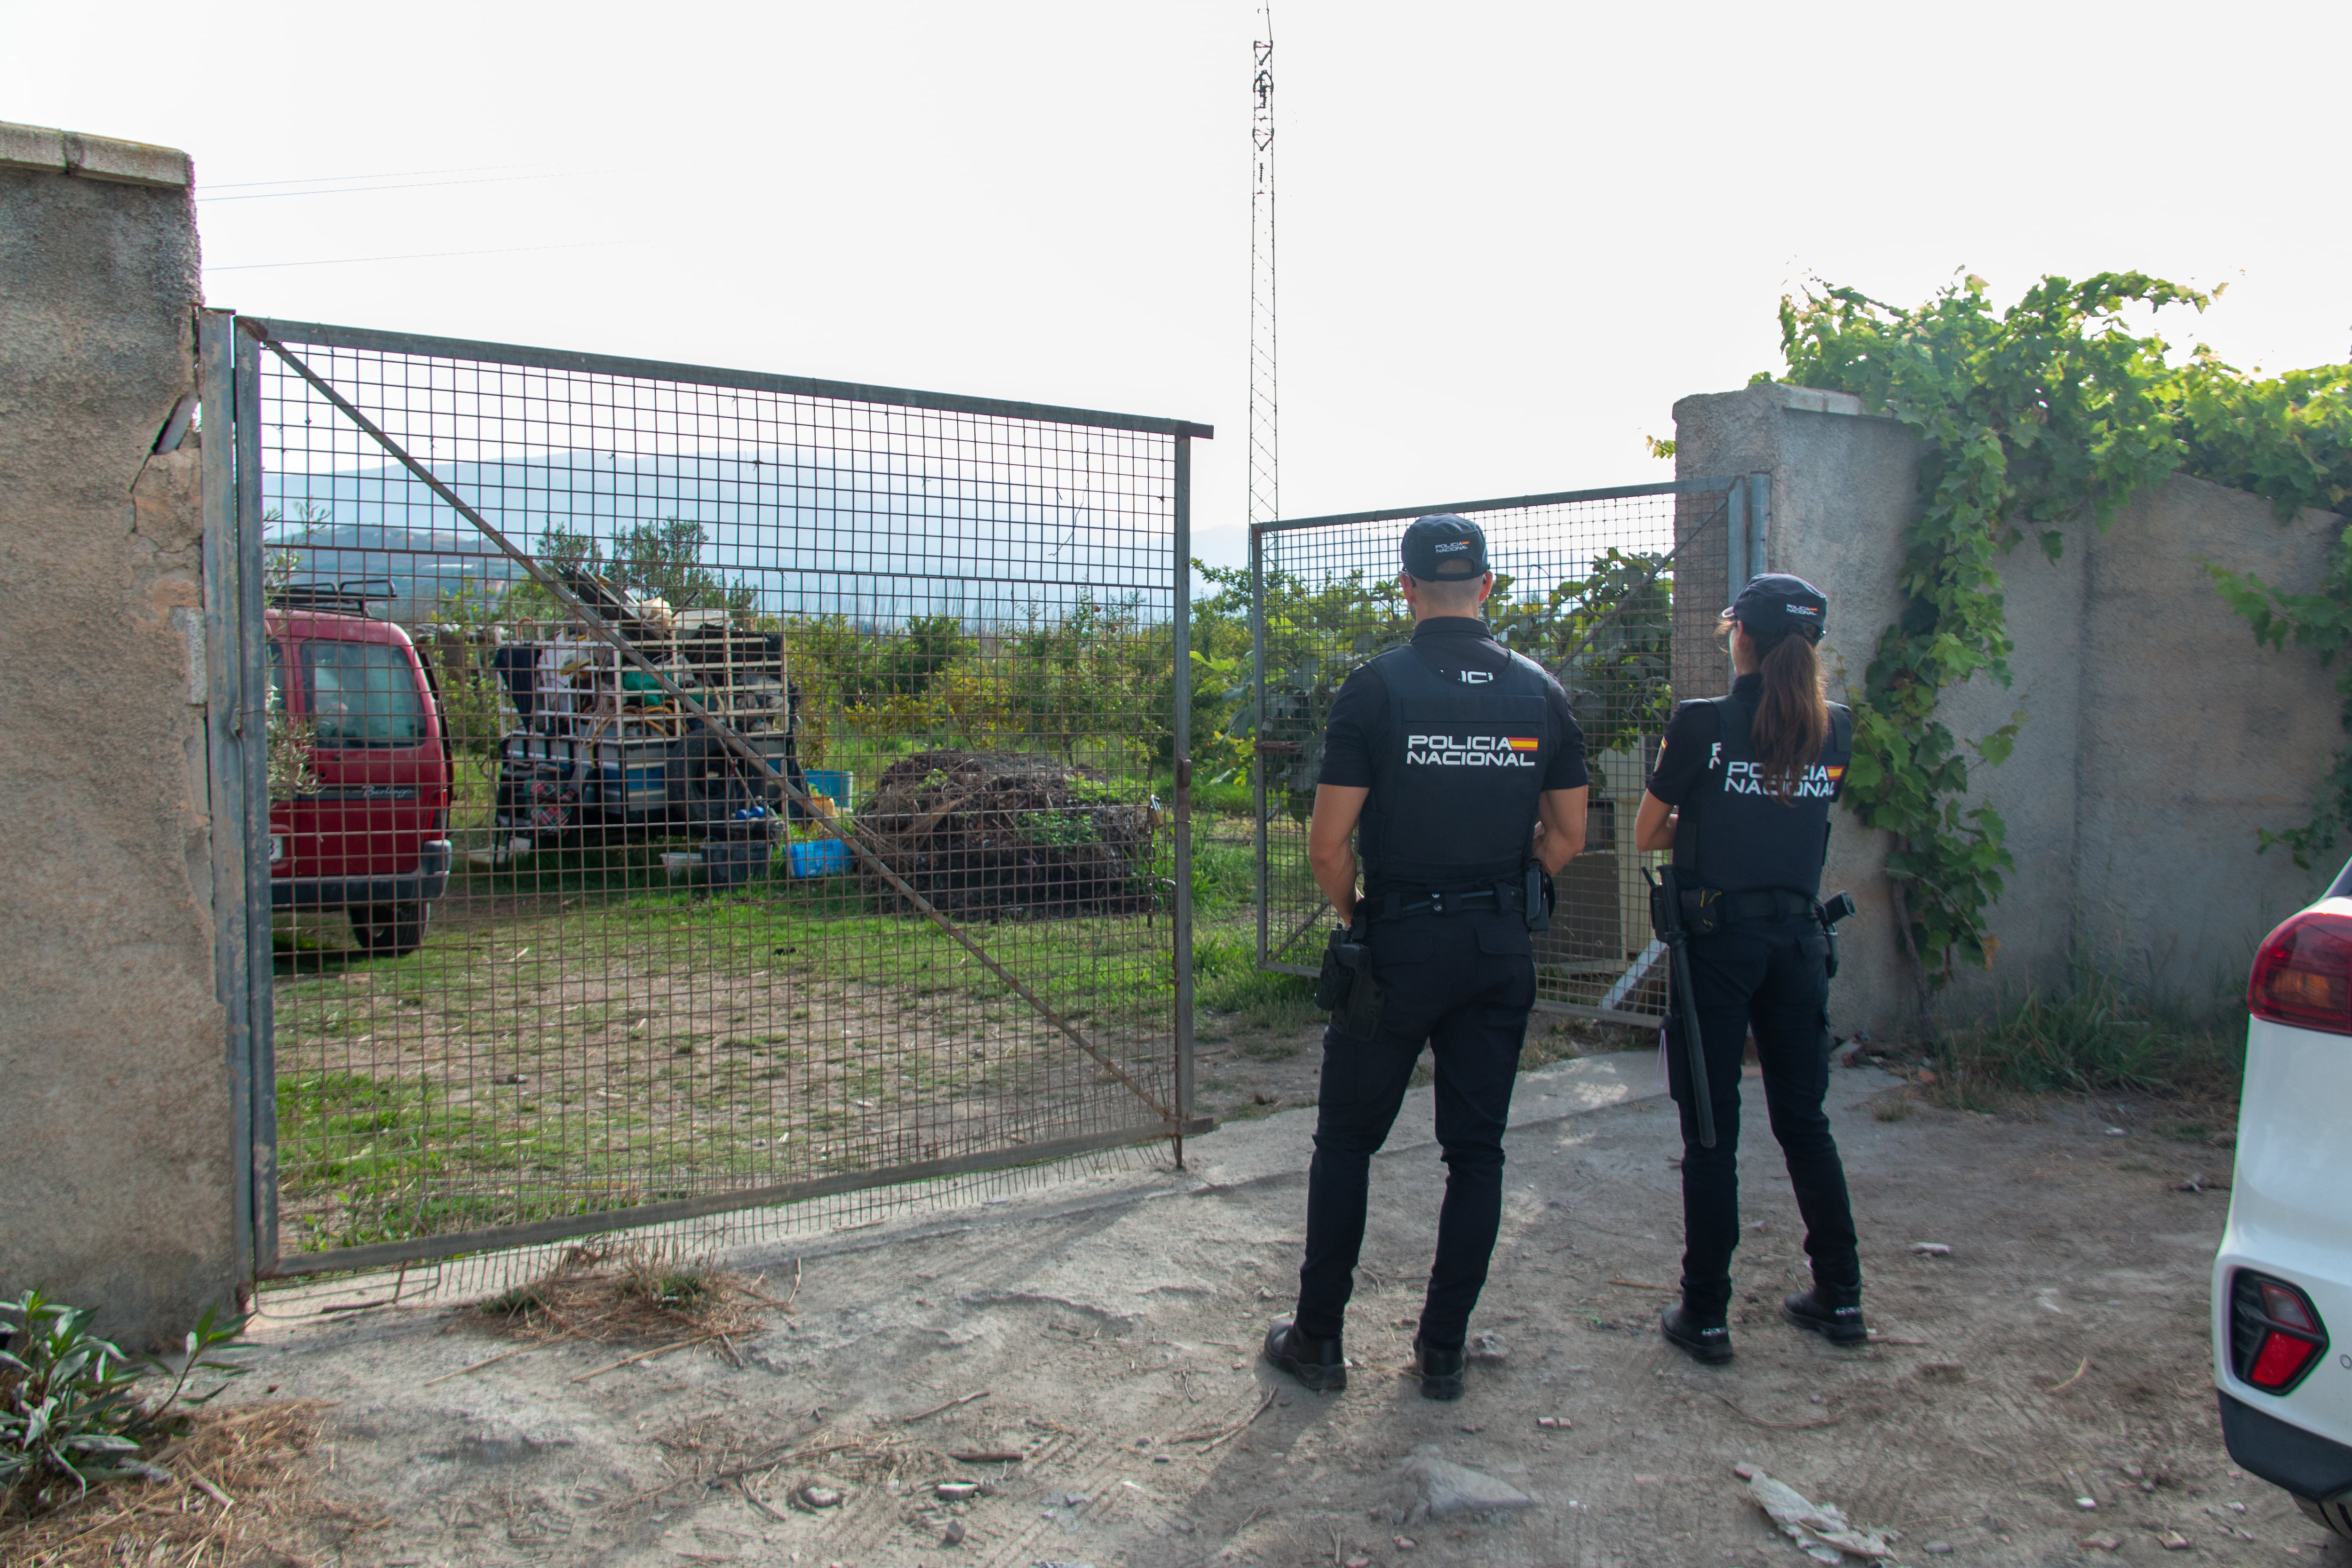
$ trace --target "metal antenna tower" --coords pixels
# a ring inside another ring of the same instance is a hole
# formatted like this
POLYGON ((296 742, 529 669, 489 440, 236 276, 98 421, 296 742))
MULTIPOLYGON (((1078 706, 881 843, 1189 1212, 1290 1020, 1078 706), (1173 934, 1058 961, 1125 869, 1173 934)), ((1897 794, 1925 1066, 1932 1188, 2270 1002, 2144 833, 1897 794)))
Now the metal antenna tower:
POLYGON ((1280 516, 1278 481, 1278 400, 1276 369, 1276 225, 1272 56, 1274 48, 1270 3, 1259 6, 1265 37, 1254 43, 1254 179, 1252 203, 1251 360, 1248 446, 1249 475, 1248 521, 1272 521, 1280 516))

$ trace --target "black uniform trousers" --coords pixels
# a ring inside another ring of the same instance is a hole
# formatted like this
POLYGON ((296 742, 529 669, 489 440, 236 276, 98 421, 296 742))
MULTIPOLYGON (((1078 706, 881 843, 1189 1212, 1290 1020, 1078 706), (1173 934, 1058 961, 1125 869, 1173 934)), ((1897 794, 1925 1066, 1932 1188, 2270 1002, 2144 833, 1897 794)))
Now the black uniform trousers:
POLYGON ((1420 1333, 1441 1348, 1463 1344, 1470 1315, 1484 1285, 1499 1224, 1504 1131, 1535 986, 1530 936, 1517 910, 1422 915, 1371 924, 1368 937, 1386 996, 1380 1025, 1369 1040, 1326 1030, 1297 1324, 1307 1335, 1339 1336, 1365 1230, 1370 1161, 1390 1132, 1424 1044, 1433 1050, 1436 1130, 1448 1172, 1420 1333))
POLYGON ((1665 1034, 1669 1084, 1681 1112, 1685 1247, 1681 1284, 1685 1306, 1704 1325, 1725 1323, 1732 1288, 1729 1267, 1738 1237, 1737 1169, 1741 1074, 1746 1037, 1753 1027, 1771 1131, 1780 1145, 1807 1234, 1805 1246, 1816 1279, 1832 1285, 1859 1285, 1857 1237, 1840 1158, 1823 1109, 1828 1079, 1826 938, 1817 920, 1804 914, 1735 923, 1688 942, 1691 973, 1703 1038, 1717 1140, 1712 1151, 1699 1144, 1678 1007, 1671 1012, 1665 1034))

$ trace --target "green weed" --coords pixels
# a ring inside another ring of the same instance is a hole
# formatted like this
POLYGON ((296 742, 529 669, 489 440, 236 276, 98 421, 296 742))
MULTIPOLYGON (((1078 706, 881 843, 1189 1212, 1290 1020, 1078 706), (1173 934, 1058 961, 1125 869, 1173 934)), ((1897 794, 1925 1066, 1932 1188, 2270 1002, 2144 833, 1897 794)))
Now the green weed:
POLYGON ((2182 1009, 2147 1003, 2108 971, 2083 970, 2061 991, 2032 988, 2003 999, 1988 1017, 1947 1033, 1933 1044, 1946 1098, 1967 1105, 1973 1095, 2005 1090, 2036 1093, 2115 1090, 2234 1094, 2243 1064, 2243 1028, 2231 1026, 2228 1017, 2200 1019, 2182 1009))

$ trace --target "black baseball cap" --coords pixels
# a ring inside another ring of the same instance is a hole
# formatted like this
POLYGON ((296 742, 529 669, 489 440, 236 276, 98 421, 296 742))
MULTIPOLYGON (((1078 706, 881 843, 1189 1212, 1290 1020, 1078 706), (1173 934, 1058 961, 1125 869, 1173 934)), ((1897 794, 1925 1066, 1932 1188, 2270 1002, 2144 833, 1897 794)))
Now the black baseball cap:
POLYGON ((1791 574, 1765 574, 1751 579, 1723 615, 1744 625, 1751 637, 1769 642, 1792 633, 1804 635, 1809 642, 1819 643, 1825 628, 1827 597, 1809 582, 1791 574))
POLYGON ((1435 514, 1418 518, 1405 531, 1401 542, 1402 571, 1419 581, 1459 581, 1482 576, 1489 570, 1485 535, 1478 525, 1455 514, 1435 514))

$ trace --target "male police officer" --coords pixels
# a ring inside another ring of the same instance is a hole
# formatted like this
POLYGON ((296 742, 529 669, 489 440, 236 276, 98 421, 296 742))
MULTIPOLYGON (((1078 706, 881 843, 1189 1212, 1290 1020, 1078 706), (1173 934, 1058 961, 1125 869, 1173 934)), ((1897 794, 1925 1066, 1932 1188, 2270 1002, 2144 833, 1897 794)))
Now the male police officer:
POLYGON ((1364 1232, 1370 1158, 1385 1142, 1424 1042, 1434 1059, 1436 1131, 1449 1169, 1433 1268, 1414 1349, 1425 1396, 1459 1398, 1468 1318, 1483 1286, 1498 1226, 1507 1113, 1535 985, 1530 931, 1544 923, 1546 900, 1530 860, 1553 872, 1583 847, 1587 790, 1582 737, 1561 687, 1538 665, 1498 646, 1477 614, 1494 584, 1480 528, 1445 513, 1416 520, 1402 536, 1401 588, 1417 623, 1411 645, 1377 657, 1348 678, 1333 705, 1309 833, 1309 858, 1320 889, 1369 947, 1385 999, 1367 1036, 1345 1034, 1339 1016, 1326 1033, 1300 1290, 1295 1317, 1273 1325, 1265 1358, 1316 1391, 1346 1386, 1340 1328, 1364 1232), (1351 831, 1364 858, 1365 888, 1359 898, 1351 831))

